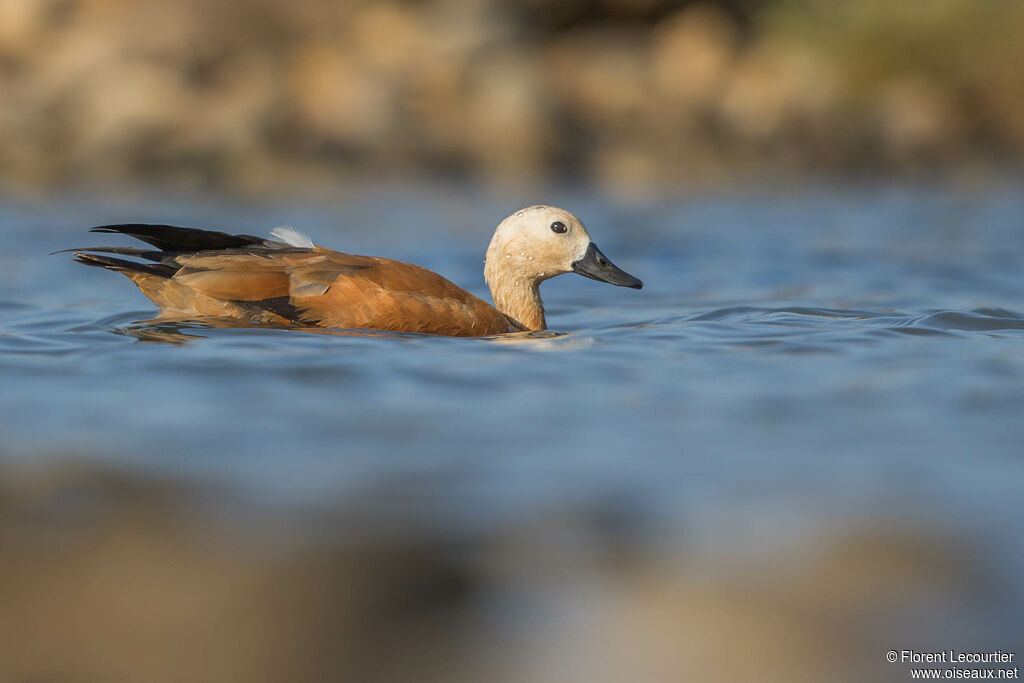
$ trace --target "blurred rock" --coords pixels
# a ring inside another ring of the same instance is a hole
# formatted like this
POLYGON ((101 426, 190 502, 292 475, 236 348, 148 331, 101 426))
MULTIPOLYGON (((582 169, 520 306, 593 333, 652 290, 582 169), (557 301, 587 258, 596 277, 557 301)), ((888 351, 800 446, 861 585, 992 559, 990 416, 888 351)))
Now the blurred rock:
POLYGON ((41 39, 48 24, 48 16, 54 5, 53 0, 8 0, 0 4, 0 57, 19 57, 28 52, 41 39))
POLYGON ((81 80, 69 93, 69 107, 76 113, 68 125, 75 141, 72 154, 91 163, 113 163, 115 159, 129 157, 142 151, 132 147, 142 144, 164 144, 167 138, 182 129, 179 122, 191 116, 194 109, 191 93, 175 69, 151 63, 137 62, 111 62, 81 80))
POLYGON ((669 102, 683 107, 708 107, 715 102, 727 81, 739 41, 737 29, 730 17, 721 10, 709 4, 697 4, 682 10, 658 25, 652 36, 652 79, 657 92, 669 102))
POLYGON ((346 45, 363 63, 366 67, 382 78, 393 79, 404 77, 429 47, 430 38, 427 33, 423 18, 410 7, 390 2, 366 4, 353 18, 348 28, 346 45))
POLYGON ((721 102, 721 111, 726 124, 741 139, 762 142, 788 135, 793 131, 826 118, 835 99, 836 77, 812 55, 774 45, 767 45, 748 51, 738 63, 725 88, 721 102))
POLYGON ((943 150, 954 151, 960 139, 961 128, 956 116, 956 111, 949 99, 938 89, 919 79, 905 79, 891 81, 883 89, 879 97, 879 125, 886 147, 897 162, 912 163, 923 158, 932 158, 943 150))
POLYGON ((800 3, 661 0, 502 3, 497 0, 343 0, 224 0, 215 4, 198 0, 6 0, 0 3, 0 188, 152 181, 264 191, 338 183, 343 177, 425 173, 516 182, 541 179, 594 180, 611 187, 670 187, 683 181, 782 171, 887 169, 898 172, 914 165, 1019 164, 1024 155, 1024 91, 1017 71, 1023 53, 1013 27, 1024 19, 1018 5, 948 0, 928 23, 914 12, 881 0, 809 8, 800 3))
POLYGON ((650 93, 649 73, 645 61, 645 36, 639 32, 622 29, 596 29, 582 33, 563 36, 549 47, 545 59, 550 90, 559 98, 561 106, 570 114, 595 129, 607 128, 613 129, 628 125, 640 114, 650 93))
POLYGON ((490 56, 474 64, 470 71, 467 110, 467 126, 465 133, 469 156, 473 163, 492 176, 529 177, 542 173, 560 141, 556 140, 549 123, 550 113, 546 106, 546 92, 539 76, 536 61, 513 53, 490 56))
MULTIPOLYGON (((887 617, 913 612, 972 580, 957 558, 927 540, 909 541, 905 537, 853 532, 814 546, 810 553, 793 557, 777 557, 770 568, 751 558, 731 563, 666 562, 666 557, 595 589, 595 603, 578 625, 580 641, 589 643, 591 679, 669 682, 684 680, 733 681, 749 679, 783 683, 830 681, 900 680, 905 672, 886 670, 880 660, 888 638, 915 637, 884 626, 887 617)), ((921 639, 925 628, 913 634, 921 639)))
POLYGON ((360 67, 355 60, 326 43, 303 45, 297 49, 287 76, 288 102, 296 107, 298 119, 294 124, 301 129, 308 129, 315 135, 362 147, 380 146, 393 128, 393 94, 387 81, 360 67))
POLYGON ((450 649, 459 626, 454 618, 473 586, 444 550, 411 538, 354 545, 329 539, 294 541, 268 534, 242 532, 208 527, 218 508, 207 508, 207 523, 186 508, 207 498, 196 490, 128 475, 76 468, 42 473, 42 478, 22 480, 15 490, 7 479, 0 502, 0 582, 4 608, 0 614, 0 680, 46 680, 165 681, 396 680, 422 669, 426 680, 438 680, 430 672, 459 669, 462 652, 450 649))

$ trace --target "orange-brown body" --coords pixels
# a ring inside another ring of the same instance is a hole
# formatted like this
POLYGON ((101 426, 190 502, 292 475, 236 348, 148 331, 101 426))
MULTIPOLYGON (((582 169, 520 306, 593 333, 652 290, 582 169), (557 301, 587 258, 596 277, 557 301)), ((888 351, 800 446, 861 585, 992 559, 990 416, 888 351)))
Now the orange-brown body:
POLYGON ((309 251, 268 251, 245 254, 211 252, 177 257, 182 267, 170 278, 143 271, 124 272, 162 310, 162 318, 203 317, 232 318, 272 324, 299 324, 330 328, 351 328, 458 336, 480 336, 507 333, 518 329, 494 307, 426 268, 394 260, 345 254, 318 246, 309 251), (296 318, 275 312, 285 305, 297 312, 296 318))
POLYGON ((274 229, 274 239, 163 225, 131 224, 97 227, 92 231, 129 235, 157 248, 107 247, 73 249, 77 262, 123 272, 161 309, 161 319, 219 319, 282 325, 406 332, 452 336, 484 336, 547 328, 538 286, 545 279, 571 271, 623 287, 641 288, 642 282, 615 267, 593 244, 581 222, 570 213, 554 207, 534 206, 518 211, 498 225, 487 253, 485 274, 496 308, 437 274, 419 266, 383 258, 345 254, 316 245, 289 228, 274 229), (99 254, 127 255, 142 261, 127 260, 99 254))

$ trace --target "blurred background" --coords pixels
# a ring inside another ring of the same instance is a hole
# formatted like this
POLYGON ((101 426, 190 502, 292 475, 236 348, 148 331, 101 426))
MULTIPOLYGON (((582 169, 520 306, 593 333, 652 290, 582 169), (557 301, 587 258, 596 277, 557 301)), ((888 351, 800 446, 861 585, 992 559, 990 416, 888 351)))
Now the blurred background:
POLYGON ((1024 3, 972 0, 0 0, 0 683, 231 681, 778 682, 909 680, 908 666, 884 661, 888 649, 1014 651, 1024 630, 1024 530, 1019 521, 1024 468, 1024 191, 1024 3), (378 338, 151 322, 153 307, 120 275, 81 268, 48 251, 96 244, 86 227, 117 222, 173 223, 255 234, 289 223, 328 247, 418 262, 486 298, 480 266, 493 226, 514 209, 536 202, 561 204, 579 214, 609 258, 647 283, 638 293, 565 276, 543 286, 551 328, 568 334, 513 343, 400 336, 378 338))
POLYGON ((585 182, 626 191, 727 183, 743 178, 798 178, 825 173, 965 173, 1018 166, 1024 149, 1023 8, 1017 3, 936 0, 924 5, 876 0, 817 2, 790 0, 392 0, 220 0, 5 0, 0 9, 0 181, 7 188, 35 190, 71 185, 158 184, 160 188, 226 189, 255 193, 299 187, 324 189, 351 180, 423 176, 526 183, 585 182))

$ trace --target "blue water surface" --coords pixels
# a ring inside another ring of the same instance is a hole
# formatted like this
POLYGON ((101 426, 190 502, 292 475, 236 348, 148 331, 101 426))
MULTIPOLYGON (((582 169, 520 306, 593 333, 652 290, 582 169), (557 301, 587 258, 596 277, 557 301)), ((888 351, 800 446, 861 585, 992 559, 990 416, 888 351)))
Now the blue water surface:
POLYGON ((844 521, 949 525, 992 543, 991 563, 1024 569, 1020 493, 1024 477, 1024 200, 1020 187, 1012 184, 972 191, 933 187, 804 188, 626 202, 579 191, 517 199, 470 191, 395 188, 342 197, 335 202, 258 204, 191 198, 69 196, 5 201, 0 208, 0 455, 8 463, 85 460, 207 482, 286 505, 323 505, 380 490, 414 498, 420 520, 451 529, 482 529, 549 510, 605 499, 628 500, 659 534, 745 543, 844 521), (609 259, 646 282, 641 292, 565 275, 542 286, 553 338, 501 341, 414 336, 336 336, 266 328, 216 329, 196 324, 145 324, 156 311, 131 283, 115 273, 81 267, 50 251, 119 239, 85 233, 91 225, 127 221, 164 222, 259 234, 288 223, 333 249, 412 260, 487 298, 481 262, 494 225, 518 206, 540 200, 576 211, 609 259))

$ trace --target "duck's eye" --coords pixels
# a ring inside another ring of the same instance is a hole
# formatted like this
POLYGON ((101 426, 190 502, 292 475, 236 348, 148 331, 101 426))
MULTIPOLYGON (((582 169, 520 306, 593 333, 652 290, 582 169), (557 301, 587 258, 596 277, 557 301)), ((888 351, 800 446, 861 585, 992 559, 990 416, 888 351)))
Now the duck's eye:
POLYGON ((550 226, 550 228, 553 232, 561 234, 567 232, 567 226, 563 222, 559 221, 554 221, 550 226))

